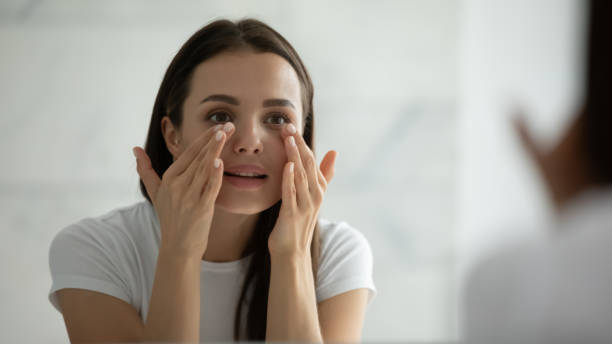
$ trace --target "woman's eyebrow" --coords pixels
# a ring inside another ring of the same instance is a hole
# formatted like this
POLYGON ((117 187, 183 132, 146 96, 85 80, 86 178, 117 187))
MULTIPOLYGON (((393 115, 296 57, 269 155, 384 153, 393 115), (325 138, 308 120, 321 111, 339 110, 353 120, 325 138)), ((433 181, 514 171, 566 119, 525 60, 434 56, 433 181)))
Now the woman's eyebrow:
POLYGON ((278 98, 276 99, 270 99, 264 100, 263 105, 263 107, 286 106, 290 107, 294 109, 295 109, 295 106, 289 100, 285 99, 278 98))
POLYGON ((229 95, 221 94, 214 94, 207 97, 200 102, 200 104, 201 104, 208 101, 216 101, 228 103, 232 105, 239 105, 240 103, 237 98, 234 97, 229 95))
MULTIPOLYGON (((232 105, 239 105, 240 103, 238 99, 232 96, 223 94, 214 94, 207 97, 200 102, 200 104, 209 101, 216 101, 228 103, 232 105)), ((267 99, 263 101, 263 107, 286 106, 295 109, 295 107, 292 102, 286 99, 280 98, 275 98, 271 99, 267 99)))

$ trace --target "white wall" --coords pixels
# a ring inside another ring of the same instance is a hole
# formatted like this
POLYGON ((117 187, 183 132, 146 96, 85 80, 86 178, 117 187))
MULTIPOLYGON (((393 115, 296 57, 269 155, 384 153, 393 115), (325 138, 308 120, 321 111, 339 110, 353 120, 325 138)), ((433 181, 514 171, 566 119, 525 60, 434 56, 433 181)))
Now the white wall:
POLYGON ((523 152, 511 125, 513 110, 520 105, 525 111, 527 120, 535 135, 546 145, 553 143, 580 102, 582 77, 583 26, 584 2, 577 0, 467 0, 463 8, 462 21, 461 63, 458 138, 459 153, 456 245, 458 261, 458 286, 462 285, 466 271, 483 254, 509 242, 527 237, 543 235, 553 216, 547 195, 534 168, 523 152))

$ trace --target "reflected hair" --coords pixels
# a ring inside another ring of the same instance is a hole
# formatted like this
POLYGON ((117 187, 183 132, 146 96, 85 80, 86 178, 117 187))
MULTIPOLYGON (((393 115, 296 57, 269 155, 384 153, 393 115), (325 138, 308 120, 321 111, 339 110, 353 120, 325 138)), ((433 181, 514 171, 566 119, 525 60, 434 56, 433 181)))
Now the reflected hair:
POLYGON ((612 0, 590 0, 589 5, 588 48, 586 71, 586 93, 584 117, 584 146, 591 173, 597 184, 604 186, 612 186, 612 95, 610 94, 612 79, 612 0))
MULTIPOLYGON (((208 24, 193 34, 183 45, 169 65, 160 86, 154 105, 145 146, 145 151, 151 159, 153 169, 161 177, 174 160, 166 145, 161 128, 161 121, 164 116, 168 116, 174 126, 180 128, 183 118, 183 106, 190 89, 194 70, 199 64, 221 53, 246 50, 258 53, 273 53, 285 59, 294 69, 300 82, 303 114, 303 137, 308 146, 314 151, 314 138, 313 87, 311 79, 303 63, 297 53, 287 40, 271 27, 255 19, 244 19, 239 21, 217 20, 208 24)), ((245 277, 236 309, 234 324, 234 340, 264 341, 266 332, 268 295, 270 283, 270 254, 268 248, 268 238, 277 220, 282 202, 278 202, 260 213, 252 235, 246 246, 242 256, 252 255, 245 277), (242 323, 242 316, 246 312, 246 324, 242 323), (243 331, 246 337, 242 339, 243 331)), ((315 282, 316 279, 320 248, 319 229, 318 224, 314 230, 311 248, 312 268, 315 282)), ((140 189, 143 196, 152 203, 141 179, 140 189)))

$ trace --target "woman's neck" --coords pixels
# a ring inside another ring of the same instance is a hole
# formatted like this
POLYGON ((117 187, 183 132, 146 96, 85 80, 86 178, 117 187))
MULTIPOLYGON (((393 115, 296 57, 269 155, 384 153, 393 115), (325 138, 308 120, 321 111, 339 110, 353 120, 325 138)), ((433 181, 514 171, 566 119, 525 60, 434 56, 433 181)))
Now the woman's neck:
POLYGON ((207 245, 207 249, 201 259, 212 262, 225 262, 238 260, 243 258, 244 250, 253 232, 259 215, 258 214, 250 215, 244 215, 229 213, 216 207, 214 216, 212 221, 207 245))

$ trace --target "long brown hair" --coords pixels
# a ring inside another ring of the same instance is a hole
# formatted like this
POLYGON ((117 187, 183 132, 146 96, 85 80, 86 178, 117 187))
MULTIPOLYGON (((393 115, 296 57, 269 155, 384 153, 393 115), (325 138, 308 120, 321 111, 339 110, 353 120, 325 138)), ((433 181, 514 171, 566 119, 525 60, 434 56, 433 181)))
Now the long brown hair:
MULTIPOLYGON (((160 177, 173 162, 173 157, 166 146, 161 129, 161 121, 164 116, 168 116, 175 127, 180 128, 183 116, 182 109, 190 88, 190 82, 195 68, 204 61, 223 52, 247 49, 260 53, 273 53, 282 57, 289 63, 297 73, 301 86, 304 126, 303 137, 310 148, 314 151, 313 140, 314 135, 313 86, 309 75, 303 63, 289 42, 268 25, 253 19, 244 19, 235 23, 228 20, 217 20, 205 26, 192 35, 181 48, 171 62, 160 85, 153 109, 145 149, 151 160, 153 168, 160 177)), ((268 250, 268 239, 278 217, 281 200, 268 209, 260 213, 252 236, 242 255, 253 252, 236 309, 234 328, 234 340, 265 341, 268 296, 270 280, 270 254, 268 250), (242 325, 241 321, 245 303, 248 307, 246 326, 246 338, 240 338, 242 325)), ((315 282, 319 257, 319 227, 315 226, 311 248, 312 265, 315 282)), ((141 194, 151 203, 143 183, 140 181, 141 194)))

